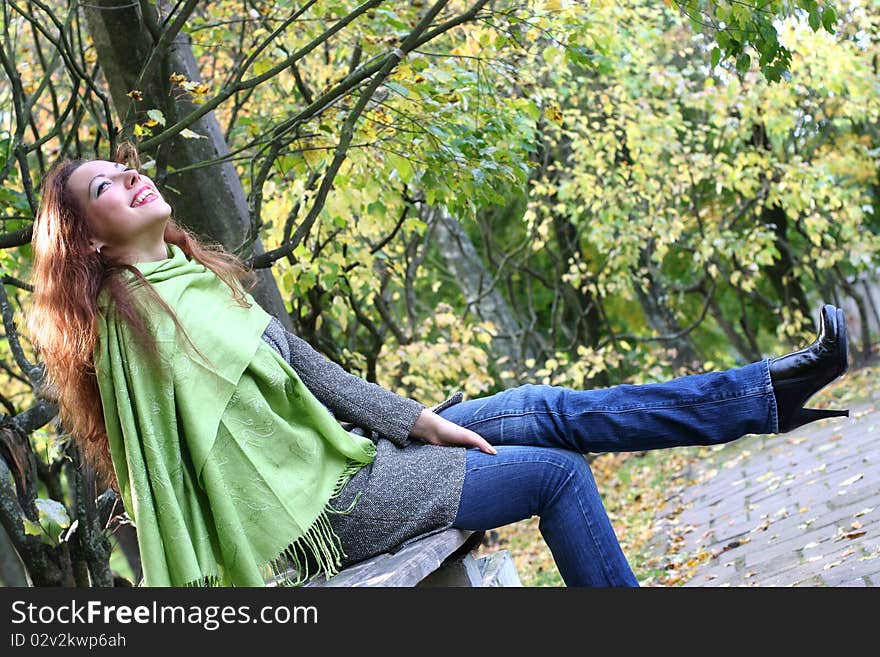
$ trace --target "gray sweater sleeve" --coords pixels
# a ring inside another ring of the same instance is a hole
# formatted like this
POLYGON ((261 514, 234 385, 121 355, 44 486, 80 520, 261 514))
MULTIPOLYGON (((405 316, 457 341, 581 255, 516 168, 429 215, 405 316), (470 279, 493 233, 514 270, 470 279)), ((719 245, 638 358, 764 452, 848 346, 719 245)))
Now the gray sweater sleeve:
POLYGON ((351 423, 378 433, 402 448, 410 442, 409 435, 422 410, 427 407, 412 399, 400 396, 360 377, 351 374, 315 350, 308 343, 286 329, 274 316, 263 334, 263 338, 284 357, 315 397, 331 411, 338 421, 351 423))

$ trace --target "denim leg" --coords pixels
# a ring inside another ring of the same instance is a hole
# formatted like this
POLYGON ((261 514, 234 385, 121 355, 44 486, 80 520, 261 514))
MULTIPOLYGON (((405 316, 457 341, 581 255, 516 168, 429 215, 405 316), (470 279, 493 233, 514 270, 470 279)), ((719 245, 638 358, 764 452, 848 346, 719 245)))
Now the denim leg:
POLYGON ((777 407, 769 372, 769 360, 765 359, 739 368, 686 376, 659 383, 638 385, 624 384, 602 389, 579 390, 558 386, 527 384, 484 397, 461 402, 440 411, 442 417, 476 432, 494 445, 527 445, 562 448, 582 453, 594 452, 640 451, 679 446, 726 443, 752 433, 774 433, 778 431, 777 407))
POLYGON ((489 455, 470 447, 466 453, 466 471, 459 508, 453 526, 463 529, 483 531, 526 519, 536 515, 540 517, 539 528, 553 556, 562 577, 567 586, 638 586, 638 582, 622 551, 604 507, 588 464, 582 455, 564 449, 521 446, 501 446, 497 455, 489 455))

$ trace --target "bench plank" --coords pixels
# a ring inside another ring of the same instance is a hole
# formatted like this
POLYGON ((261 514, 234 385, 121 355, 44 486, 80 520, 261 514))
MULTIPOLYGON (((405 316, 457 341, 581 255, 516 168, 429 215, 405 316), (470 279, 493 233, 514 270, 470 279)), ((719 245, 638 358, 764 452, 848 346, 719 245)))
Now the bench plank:
POLYGON ((468 553, 455 558, 451 558, 438 569, 431 573, 416 586, 422 587, 483 587, 483 577, 477 560, 473 555, 468 553))
MULTIPOLYGON (((395 553, 385 553, 350 566, 328 580, 322 574, 306 586, 343 587, 413 587, 430 574, 439 568, 444 561, 467 541, 474 532, 452 528, 418 540, 395 553)), ((266 585, 274 586, 274 582, 266 585)))
POLYGON ((516 569, 515 563, 509 551, 502 549, 477 560, 482 576, 482 587, 523 587, 516 569))

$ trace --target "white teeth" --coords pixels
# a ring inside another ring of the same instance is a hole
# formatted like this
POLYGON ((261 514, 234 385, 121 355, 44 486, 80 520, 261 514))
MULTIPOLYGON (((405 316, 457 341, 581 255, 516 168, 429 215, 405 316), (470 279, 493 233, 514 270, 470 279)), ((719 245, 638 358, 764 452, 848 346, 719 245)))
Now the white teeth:
POLYGON ((151 190, 145 190, 137 196, 132 204, 132 207, 136 207, 142 203, 149 196, 154 194, 151 190))

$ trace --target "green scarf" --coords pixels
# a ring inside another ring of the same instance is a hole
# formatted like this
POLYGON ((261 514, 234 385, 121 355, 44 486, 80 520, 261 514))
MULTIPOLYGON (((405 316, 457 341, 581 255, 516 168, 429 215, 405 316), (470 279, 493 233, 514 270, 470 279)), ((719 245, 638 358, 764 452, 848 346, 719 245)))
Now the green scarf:
MULTIPOLYGON (((169 259, 134 265, 176 314, 190 339, 211 362, 205 362, 190 346, 166 311, 154 302, 144 314, 160 352, 162 368, 150 367, 134 333, 118 315, 104 291, 99 296, 98 340, 95 362, 112 460, 123 502, 136 528, 146 586, 218 585, 223 586, 262 586, 294 564, 297 579, 281 578, 280 584, 299 585, 322 572, 328 577, 338 571, 344 552, 328 521, 328 514, 350 512, 333 508, 331 501, 355 472, 376 457, 372 440, 346 432, 305 386, 293 368, 260 337, 272 317, 241 289, 252 308, 243 308, 233 298, 229 287, 210 270, 173 244, 168 244, 169 259)), ((147 302, 145 286, 130 272, 123 273, 135 294, 147 302)))

